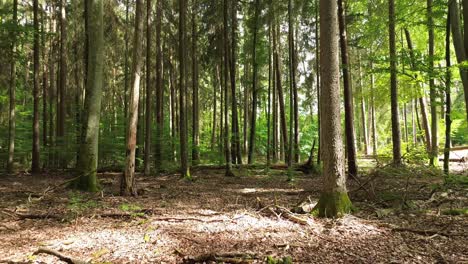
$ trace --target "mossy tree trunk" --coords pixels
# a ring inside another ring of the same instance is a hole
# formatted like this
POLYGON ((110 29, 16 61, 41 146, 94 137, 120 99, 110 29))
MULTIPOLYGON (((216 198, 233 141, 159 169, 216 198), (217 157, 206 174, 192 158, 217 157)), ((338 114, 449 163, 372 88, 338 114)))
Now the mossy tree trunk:
POLYGON ((323 117, 321 121, 322 137, 323 182, 322 193, 314 211, 319 217, 338 217, 350 212, 352 206, 347 193, 344 166, 344 157, 341 132, 340 115, 340 86, 338 36, 337 1, 320 0, 320 46, 321 48, 320 57, 322 85, 321 90, 321 101, 320 106, 323 117))
POLYGON ((89 47, 88 54, 88 65, 87 74, 86 93, 83 117, 83 133, 79 153, 79 158, 76 170, 80 173, 80 177, 76 183, 76 187, 83 190, 94 192, 98 191, 97 173, 99 129, 101 105, 103 78, 104 44, 103 35, 103 0, 86 0, 88 3, 87 7, 89 41, 88 42, 89 47))

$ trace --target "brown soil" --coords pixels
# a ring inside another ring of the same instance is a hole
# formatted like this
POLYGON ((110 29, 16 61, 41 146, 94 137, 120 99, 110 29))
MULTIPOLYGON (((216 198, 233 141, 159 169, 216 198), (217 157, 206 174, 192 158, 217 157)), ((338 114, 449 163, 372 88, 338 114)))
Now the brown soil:
POLYGON ((268 255, 276 258, 291 257, 295 263, 468 263, 467 244, 468 217, 464 215, 444 215, 444 208, 468 208, 467 186, 454 186, 447 188, 433 188, 443 180, 437 175, 416 176, 408 174, 395 176, 370 174, 359 181, 366 186, 357 191, 359 183, 350 180, 350 196, 358 210, 352 215, 336 220, 314 218, 309 214, 298 215, 306 224, 296 222, 281 214, 271 212, 266 206, 275 205, 291 209, 303 201, 316 202, 320 188, 320 177, 299 175, 289 184, 283 171, 237 170, 238 177, 224 177, 222 170, 194 171, 195 182, 180 180, 177 175, 138 178, 138 186, 142 193, 138 198, 118 196, 119 174, 101 174, 103 192, 93 195, 72 191, 62 187, 49 189, 70 178, 50 173, 42 176, 23 175, 0 178, 0 262, 60 263, 56 257, 45 254, 32 255, 39 248, 48 248, 74 258, 95 263, 179 263, 204 254, 242 253, 253 257, 243 263, 264 263, 268 255))

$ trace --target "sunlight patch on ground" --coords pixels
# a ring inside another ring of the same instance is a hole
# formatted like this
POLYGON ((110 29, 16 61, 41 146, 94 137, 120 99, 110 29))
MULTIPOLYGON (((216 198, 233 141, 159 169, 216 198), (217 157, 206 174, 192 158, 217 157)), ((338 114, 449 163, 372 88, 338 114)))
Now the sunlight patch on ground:
POLYGON ((267 189, 263 188, 245 188, 238 190, 228 189, 229 191, 241 193, 245 194, 252 193, 295 193, 295 192, 299 193, 305 191, 302 189, 289 189, 269 188, 267 189))

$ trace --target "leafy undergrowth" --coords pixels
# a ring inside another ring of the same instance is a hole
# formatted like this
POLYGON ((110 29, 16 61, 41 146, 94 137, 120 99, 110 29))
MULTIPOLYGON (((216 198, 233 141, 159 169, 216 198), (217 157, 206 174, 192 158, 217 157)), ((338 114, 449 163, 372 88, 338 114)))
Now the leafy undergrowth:
POLYGON ((138 187, 142 194, 136 198, 118 196, 118 174, 100 174, 103 190, 95 195, 51 187, 68 179, 61 175, 49 174, 38 177, 27 175, 0 179, 0 260, 35 263, 59 263, 57 258, 47 254, 33 254, 39 248, 47 248, 71 257, 92 263, 203 263, 228 262, 249 263, 400 263, 468 262, 466 246, 468 223, 467 211, 468 205, 467 176, 455 175, 445 177, 435 170, 413 166, 397 168, 386 166, 372 170, 356 179, 349 179, 350 197, 358 211, 341 219, 317 219, 308 214, 295 214, 288 211, 305 201, 301 208, 311 209, 318 199, 321 179, 315 175, 294 175, 294 181, 288 183, 286 170, 237 170, 238 177, 224 177, 224 170, 207 170, 193 172, 194 182, 180 180, 176 174, 153 177, 138 177, 138 187))

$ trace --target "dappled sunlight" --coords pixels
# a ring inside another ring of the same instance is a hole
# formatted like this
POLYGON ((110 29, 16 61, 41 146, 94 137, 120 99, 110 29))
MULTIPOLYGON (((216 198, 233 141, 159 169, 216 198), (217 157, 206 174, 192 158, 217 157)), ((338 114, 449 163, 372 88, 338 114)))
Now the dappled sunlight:
POLYGON ((244 188, 240 189, 227 189, 225 190, 230 191, 237 192, 245 194, 252 193, 299 193, 305 191, 302 189, 289 189, 269 188, 270 189, 263 188, 244 188))

